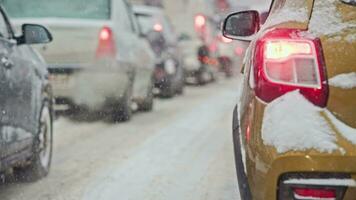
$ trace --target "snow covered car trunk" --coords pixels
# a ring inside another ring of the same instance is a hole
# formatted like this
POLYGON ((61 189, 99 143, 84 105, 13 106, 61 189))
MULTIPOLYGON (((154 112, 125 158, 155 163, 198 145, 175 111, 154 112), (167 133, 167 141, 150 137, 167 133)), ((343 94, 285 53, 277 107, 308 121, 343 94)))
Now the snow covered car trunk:
POLYGON ((329 95, 327 107, 337 118, 351 127, 356 128, 356 58, 356 6, 351 5, 335 0, 315 0, 314 6, 309 25, 309 29, 308 32, 313 36, 320 38, 324 54, 326 70, 329 81, 329 95))

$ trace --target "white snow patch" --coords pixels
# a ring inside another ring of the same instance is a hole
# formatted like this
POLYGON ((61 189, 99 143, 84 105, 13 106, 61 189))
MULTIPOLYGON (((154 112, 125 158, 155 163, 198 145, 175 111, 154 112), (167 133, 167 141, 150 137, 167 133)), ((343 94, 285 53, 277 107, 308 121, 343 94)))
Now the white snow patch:
POLYGON ((356 24, 355 24, 351 22, 343 22, 342 18, 338 10, 337 9, 336 5, 339 0, 316 0, 314 4, 314 8, 311 19, 310 20, 309 28, 309 32, 316 36, 326 35, 330 35, 341 32, 343 30, 347 28, 355 28, 356 24))
POLYGON ((303 1, 286 1, 282 8, 277 12, 274 12, 267 20, 264 26, 269 27, 286 22, 294 21, 297 22, 307 22, 309 18, 308 14, 308 10, 305 6, 303 1))
POLYGON ((356 72, 351 72, 353 73, 341 74, 336 76, 330 79, 329 80, 329 85, 340 88, 345 89, 349 89, 356 88, 356 72))
POLYGON ((339 120, 329 111, 326 112, 326 113, 329 119, 331 120, 335 127, 342 136, 355 145, 356 145, 356 129, 349 126, 339 120))
POLYGON ((350 34, 346 36, 345 40, 350 43, 352 43, 356 41, 356 33, 352 33, 354 34, 350 34))
POLYGON ((297 91, 293 91, 275 100, 267 106, 265 111, 262 128, 262 138, 265 145, 270 145, 276 148, 278 153, 284 153, 290 151, 303 151, 309 149, 314 149, 322 152, 326 152, 330 153, 335 150, 339 149, 335 142, 336 141, 336 137, 327 123, 319 113, 323 110, 315 106, 297 91))
POLYGON ((285 184, 302 185, 310 185, 327 186, 343 186, 356 187, 356 181, 352 179, 341 179, 332 178, 328 179, 291 179, 284 181, 285 184))

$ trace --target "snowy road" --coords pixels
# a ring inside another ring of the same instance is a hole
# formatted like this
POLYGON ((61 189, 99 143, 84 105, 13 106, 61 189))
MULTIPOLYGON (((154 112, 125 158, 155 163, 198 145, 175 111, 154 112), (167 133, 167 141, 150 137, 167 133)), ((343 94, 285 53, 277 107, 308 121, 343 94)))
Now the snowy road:
POLYGON ((9 183, 0 186, 0 200, 75 200, 80 199, 93 200, 224 200, 239 199, 234 166, 231 136, 231 115, 236 98, 238 85, 237 80, 220 80, 219 82, 205 87, 188 87, 184 96, 166 100, 157 100, 154 111, 150 113, 139 113, 134 116, 133 120, 127 123, 114 124, 98 121, 75 121, 62 117, 55 122, 55 145, 54 158, 50 175, 43 180, 35 183, 9 183))

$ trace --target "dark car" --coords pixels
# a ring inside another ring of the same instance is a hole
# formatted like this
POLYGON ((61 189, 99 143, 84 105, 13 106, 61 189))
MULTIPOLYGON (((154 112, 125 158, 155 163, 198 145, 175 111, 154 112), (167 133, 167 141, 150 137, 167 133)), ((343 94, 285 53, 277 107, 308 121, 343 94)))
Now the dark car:
POLYGON ((0 172, 3 173, 13 169, 18 174, 31 180, 36 180, 45 176, 49 173, 52 155, 52 121, 53 117, 52 113, 52 97, 51 88, 48 81, 48 76, 47 67, 41 56, 31 48, 30 44, 48 43, 52 41, 52 37, 48 30, 42 26, 33 24, 24 24, 22 27, 22 36, 15 36, 6 14, 0 5, 0 113, 0 172))
POLYGON ((185 83, 184 76, 184 71, 182 65, 182 58, 180 50, 177 43, 178 41, 177 37, 169 20, 160 8, 149 6, 134 6, 134 12, 138 19, 142 34, 148 39, 156 56, 156 67, 154 72, 155 88, 159 90, 161 95, 165 97, 171 97, 177 94, 183 93, 185 83))

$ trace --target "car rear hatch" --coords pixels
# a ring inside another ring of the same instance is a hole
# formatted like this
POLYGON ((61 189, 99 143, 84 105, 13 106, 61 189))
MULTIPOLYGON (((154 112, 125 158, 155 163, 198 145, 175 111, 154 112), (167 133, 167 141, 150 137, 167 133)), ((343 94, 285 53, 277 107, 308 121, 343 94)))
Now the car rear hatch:
POLYGON ((352 1, 332 0, 315 0, 312 15, 309 24, 309 28, 308 32, 321 39, 322 47, 324 55, 325 63, 329 84, 329 96, 327 105, 327 109, 339 120, 356 129, 356 7, 354 3, 352 6, 352 1))
POLYGON ((110 26, 111 0, 85 0, 63 0, 59 1, 37 0, 32 0, 25 3, 21 0, 4 0, 3 5, 10 15, 17 31, 23 23, 37 23, 48 27, 54 38, 53 43, 42 45, 36 47, 50 65, 66 67, 85 66, 94 61, 99 39, 99 34, 104 26, 110 26))

